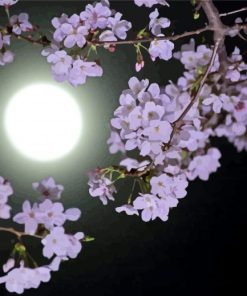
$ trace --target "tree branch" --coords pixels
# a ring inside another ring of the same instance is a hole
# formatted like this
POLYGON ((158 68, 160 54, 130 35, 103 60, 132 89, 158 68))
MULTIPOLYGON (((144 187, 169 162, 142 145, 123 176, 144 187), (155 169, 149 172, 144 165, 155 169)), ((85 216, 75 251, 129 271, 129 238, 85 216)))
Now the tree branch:
POLYGON ((247 9, 247 7, 245 7, 243 8, 229 12, 219 14, 220 17, 223 17, 234 14, 244 11, 246 11, 247 9))
POLYGON ((11 34, 15 37, 20 40, 24 40, 29 42, 30 43, 37 45, 47 46, 50 45, 51 41, 46 38, 45 36, 41 38, 36 40, 24 35, 18 35, 12 32, 11 34))
POLYGON ((219 49, 220 41, 217 41, 214 47, 212 55, 209 63, 204 75, 203 76, 200 81, 199 86, 195 94, 187 106, 181 114, 173 123, 173 129, 170 138, 169 142, 165 145, 164 146, 164 150, 168 150, 171 145, 172 140, 177 130, 181 123, 181 122, 190 110, 194 104, 198 99, 201 93, 201 91, 207 79, 211 69, 212 69, 214 62, 216 58, 218 49, 219 49))
POLYGON ((140 43, 149 43, 156 40, 168 40, 175 41, 182 38, 186 37, 200 34, 204 32, 209 31, 211 30, 210 26, 206 26, 206 27, 199 29, 193 31, 185 32, 181 34, 171 36, 153 37, 141 39, 126 40, 114 41, 102 41, 96 40, 88 41, 88 43, 99 46, 103 46, 108 44, 117 45, 135 44, 140 43))
POLYGON ((24 236, 31 236, 36 238, 43 239, 43 237, 38 235, 26 234, 28 233, 16 231, 14 228, 10 228, 0 227, 0 232, 6 232, 14 234, 18 239, 19 239, 24 236))
POLYGON ((224 76, 228 68, 227 53, 225 46, 225 36, 229 29, 229 27, 225 26, 222 22, 220 18, 219 13, 212 0, 198 0, 201 4, 201 6, 205 13, 209 23, 214 33, 214 37, 213 35, 215 45, 219 40, 219 47, 218 54, 219 52, 220 71, 224 76))

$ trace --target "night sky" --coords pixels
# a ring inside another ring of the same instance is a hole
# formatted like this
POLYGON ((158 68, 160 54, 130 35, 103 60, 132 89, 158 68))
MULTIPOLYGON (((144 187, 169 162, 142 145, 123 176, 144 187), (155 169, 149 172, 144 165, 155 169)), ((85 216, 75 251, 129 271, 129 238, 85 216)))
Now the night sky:
MULTIPOLYGON (((116 107, 122 90, 127 88, 127 83, 130 77, 146 78, 163 86, 170 80, 176 81, 183 69, 177 61, 168 61, 146 62, 146 66, 142 72, 136 74, 134 67, 135 63, 135 52, 133 47, 121 46, 114 55, 100 50, 101 61, 104 71, 104 77, 89 79, 86 85, 74 88, 67 84, 58 85, 74 96, 81 108, 84 124, 84 130, 80 143, 72 153, 63 159, 48 163, 40 163, 34 162, 18 154, 8 141, 1 120, 0 131, 0 175, 10 180, 16 193, 10 199, 14 214, 20 210, 21 205, 26 198, 34 202, 37 195, 31 190, 31 183, 47 176, 52 175, 58 183, 66 186, 62 199, 66 207, 79 207, 82 211, 82 216, 79 222, 69 223, 67 229, 72 232, 81 231, 96 238, 94 242, 84 244, 83 250, 77 259, 64 263, 59 272, 53 274, 50 283, 41 285, 40 289, 24 292, 26 296, 41 295, 71 295, 154 295, 161 293, 160 295, 221 296, 226 290, 234 295, 245 295, 246 288, 244 284, 246 276, 246 254, 247 198, 246 200, 247 153, 238 153, 234 147, 223 139, 213 142, 222 151, 221 167, 216 174, 211 175, 209 182, 195 181, 190 184, 187 197, 180 202, 178 207, 172 210, 168 221, 164 223, 159 220, 153 222, 145 223, 138 218, 115 213, 114 207, 122 204, 130 190, 128 181, 124 181, 119 184, 115 203, 104 207, 100 201, 89 196, 87 182, 87 172, 95 167, 116 164, 120 155, 113 156, 109 154, 106 142, 110 132, 109 122, 116 107)), ((41 48, 21 41, 13 40, 12 48, 16 55, 16 60, 13 64, 0 68, 0 118, 2 119, 6 104, 15 92, 24 87, 37 82, 56 84, 51 77, 49 66, 40 54, 41 48)), ((79 13, 84 7, 86 2, 60 1, 21 1, 11 9, 12 13, 26 12, 30 14, 32 23, 40 25, 41 29, 49 35, 51 28, 50 19, 64 12, 68 14, 79 13)), ((172 7, 160 9, 162 15, 170 18, 177 33, 203 26, 205 22, 203 14, 198 21, 193 21, 193 13, 189 1, 170 1, 172 7)), ((137 31, 146 26, 150 9, 139 8, 130 1, 113 1, 111 7, 124 14, 124 18, 133 22, 133 29, 137 31)), ((7 260, 14 242, 11 235, 0 233, 0 267, 7 260)), ((246 1, 216 1, 217 6, 222 13, 246 6, 246 1)), ((32 255, 40 262, 44 262, 40 255, 42 249, 38 240, 26 239, 32 255)), ((247 43, 236 39, 229 39, 226 47, 231 52, 236 44, 244 49, 247 43)), ((0 14, 0 24, 7 22, 2 8, 0 14)), ((0 289, 0 296, 9 295, 1 284, 0 289)), ((225 22, 230 25, 235 17, 227 17, 225 22)), ((204 35, 207 41, 211 42, 211 33, 204 35)), ((13 225, 1 220, 0 225, 13 225)), ((177 42, 177 50, 182 42, 177 42)), ((196 37, 199 43, 201 37, 196 37)))

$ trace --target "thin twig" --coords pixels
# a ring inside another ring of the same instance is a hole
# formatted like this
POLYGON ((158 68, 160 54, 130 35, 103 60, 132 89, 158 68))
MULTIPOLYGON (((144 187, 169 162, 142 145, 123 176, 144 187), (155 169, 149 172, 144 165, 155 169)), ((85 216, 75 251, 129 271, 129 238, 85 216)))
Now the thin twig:
POLYGON ((210 61, 203 77, 201 78, 199 86, 195 94, 187 106, 178 118, 174 121, 172 125, 173 127, 172 133, 171 133, 169 142, 168 143, 164 145, 163 150, 165 150, 169 149, 170 146, 173 138, 174 137, 178 127, 179 126, 181 122, 190 110, 194 104, 198 99, 200 95, 202 89, 207 79, 211 69, 214 63, 217 53, 220 44, 220 40, 218 40, 215 45, 213 51, 210 61))
POLYGON ((35 235, 24 233, 26 232, 20 232, 14 229, 15 228, 10 228, 0 227, 0 232, 6 232, 14 234, 18 239, 19 239, 24 236, 31 236, 36 238, 43 239, 43 237, 38 235, 33 234, 35 235))
POLYGON ((37 45, 47 46, 50 45, 51 42, 47 39, 43 40, 42 38, 36 40, 31 38, 31 37, 26 36, 22 35, 18 35, 12 32, 12 35, 18 39, 28 41, 30 43, 37 45))
POLYGON ((185 32, 181 34, 171 36, 153 37, 141 39, 114 41, 100 41, 96 40, 88 41, 89 44, 91 44, 99 46, 103 46, 107 44, 120 45, 128 44, 147 43, 154 41, 168 40, 175 41, 182 38, 200 34, 204 32, 212 30, 210 26, 206 26, 206 27, 199 29, 193 31, 185 32))
POLYGON ((234 14, 244 11, 246 11, 247 9, 247 7, 245 7, 243 8, 229 12, 219 14, 220 17, 222 17, 234 14))
POLYGON ((210 62, 204 75, 200 81, 200 84, 198 89, 195 95, 192 99, 188 105, 179 117, 175 122, 176 123, 180 122, 186 115, 197 100, 199 97, 202 89, 208 76, 211 69, 214 63, 216 57, 220 42, 220 41, 221 40, 217 41, 214 47, 213 52, 211 57, 210 62))

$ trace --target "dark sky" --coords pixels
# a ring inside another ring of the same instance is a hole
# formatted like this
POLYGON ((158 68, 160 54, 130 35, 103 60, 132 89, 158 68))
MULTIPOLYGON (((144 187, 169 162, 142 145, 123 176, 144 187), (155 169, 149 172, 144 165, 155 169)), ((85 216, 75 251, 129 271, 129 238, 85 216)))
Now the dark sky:
MULTIPOLYGON (((109 155, 105 142, 109 134, 109 121, 118 102, 118 98, 122 90, 127 88, 128 79, 136 74, 134 70, 134 49, 127 46, 119 48, 115 55, 103 54, 102 63, 105 73, 102 79, 92 79, 84 86, 74 89, 66 84, 62 86, 74 95, 85 113, 85 132, 79 146, 70 157, 55 163, 47 164, 37 164, 21 157, 11 148, 6 138, 2 126, 0 130, 0 174, 13 182, 16 193, 12 200, 15 212, 19 210, 21 203, 28 197, 33 201, 35 197, 30 188, 32 182, 52 174, 59 183, 65 184, 66 189, 63 199, 66 206, 79 206, 84 214, 78 223, 69 224, 68 229, 73 232, 81 230, 95 237, 96 241, 85 245, 83 251, 77 259, 63 264, 60 272, 54 273, 50 284, 43 284, 39 289, 26 292, 26 296, 43 295, 49 296, 60 295, 148 295, 163 295, 218 296, 227 291, 237 295, 245 295, 245 275, 246 259, 246 210, 247 202, 246 195, 247 157, 246 153, 237 153, 235 149, 224 140, 215 142, 222 152, 222 166, 216 174, 212 175, 209 182, 196 181, 191 183, 187 197, 172 211, 168 222, 155 221, 150 223, 144 223, 139 218, 116 214, 113 203, 105 207, 98 201, 89 197, 86 172, 92 168, 116 163, 118 158, 109 155)), ((4 68, 0 68, 0 113, 4 108, 7 101, 16 90, 33 82, 44 82, 53 83, 46 61, 40 55, 40 48, 16 40, 13 45, 17 56, 15 63, 4 68)), ((39 24, 46 33, 51 28, 48 20, 65 12, 69 14, 82 10, 84 5, 77 1, 42 1, 26 1, 13 7, 15 13, 23 11, 30 13, 32 22, 39 24)), ((160 9, 172 20, 177 32, 183 32, 203 25, 205 21, 202 17, 198 22, 193 21, 191 6, 188 1, 176 2, 168 9, 160 9)), ((148 63, 143 72, 138 74, 138 78, 147 78, 162 85, 169 80, 176 80, 182 69, 177 62, 148 63)), ((136 30, 145 27, 150 12, 148 9, 135 7, 130 1, 120 2, 114 1, 112 7, 123 13, 125 19, 131 20, 136 30)), ((10 252, 11 236, 0 233, 0 264, 4 263, 10 252)), ((246 1, 219 1, 215 3, 222 12, 243 7, 246 1)), ((120 205, 129 191, 128 182, 120 184, 116 205, 120 205)), ((40 248, 38 240, 26 242, 34 250, 33 257, 39 258, 40 248)), ((229 51, 238 42, 242 48, 246 48, 246 43, 233 40, 227 43, 229 51)), ((0 286, 0 296, 8 295, 3 286, 0 286)), ((4 14, 0 11, 0 24, 4 22, 4 14)), ((229 17, 226 21, 230 24, 233 18, 229 17)), ((206 39, 210 41, 211 36, 206 34, 206 39)))

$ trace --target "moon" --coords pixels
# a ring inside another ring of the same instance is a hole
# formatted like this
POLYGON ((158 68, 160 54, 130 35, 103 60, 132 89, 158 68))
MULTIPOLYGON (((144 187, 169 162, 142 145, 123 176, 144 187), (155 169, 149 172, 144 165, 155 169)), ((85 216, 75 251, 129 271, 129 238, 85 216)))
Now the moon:
POLYGON ((78 143, 82 132, 82 117, 80 108, 76 101, 69 93, 58 87, 47 84, 35 84, 26 87, 20 90, 11 98, 6 107, 4 114, 4 124, 7 136, 10 142, 16 149, 20 153, 24 156, 32 160, 43 162, 53 161, 61 158, 69 154, 75 147, 78 143))

